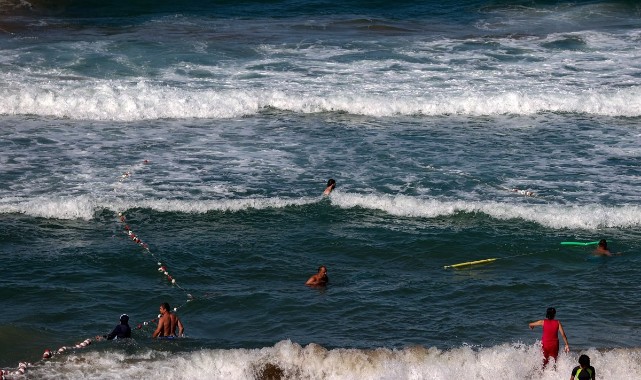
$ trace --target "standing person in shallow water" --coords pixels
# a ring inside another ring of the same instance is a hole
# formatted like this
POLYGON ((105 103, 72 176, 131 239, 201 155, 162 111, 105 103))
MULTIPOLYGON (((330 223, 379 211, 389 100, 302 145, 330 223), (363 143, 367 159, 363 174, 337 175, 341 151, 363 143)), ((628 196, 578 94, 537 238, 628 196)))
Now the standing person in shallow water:
POLYGON ((530 330, 537 326, 542 326, 543 331, 542 338, 542 348, 544 357, 543 366, 546 366, 551 356, 556 361, 559 349, 559 344, 558 333, 560 332, 565 344, 565 351, 566 353, 570 351, 569 344, 564 330, 560 321, 554 319, 556 314, 555 308, 549 307, 546 312, 546 319, 529 323, 530 330))
POLYGON ((328 282, 327 269, 324 265, 321 265, 318 269, 318 270, 317 274, 313 275, 309 278, 305 284, 305 285, 313 287, 319 287, 326 286, 328 282))
POLYGON ((323 193, 323 195, 327 196, 328 195, 332 192, 336 185, 336 181, 335 180, 330 178, 327 183, 327 186, 323 193))
POLYGON ((152 336, 154 338, 161 337, 180 336, 184 336, 184 328, 181 321, 176 315, 171 313, 171 309, 168 303, 165 302, 160 305, 159 310, 161 315, 160 316, 157 329, 155 331, 152 336), (176 334, 176 329, 178 329, 178 334, 176 334))
POLYGON ((590 358, 586 355, 581 355, 578 360, 580 366, 576 366, 572 371, 570 380, 595 380, 595 369, 590 364, 590 358))

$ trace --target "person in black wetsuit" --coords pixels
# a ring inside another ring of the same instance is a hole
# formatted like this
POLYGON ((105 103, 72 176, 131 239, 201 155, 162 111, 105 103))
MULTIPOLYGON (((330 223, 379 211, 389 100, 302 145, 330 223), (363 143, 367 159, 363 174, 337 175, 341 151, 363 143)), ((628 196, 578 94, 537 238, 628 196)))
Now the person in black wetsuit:
POLYGON ((595 380, 595 371, 594 367, 590 365, 590 358, 586 355, 581 355, 578 360, 580 365, 574 368, 572 372, 570 380, 595 380))
POLYGON ((120 324, 116 326, 110 334, 105 335, 96 337, 99 339, 105 339, 109 340, 116 339, 131 338, 131 329, 128 323, 130 317, 126 314, 122 314, 120 317, 120 324))

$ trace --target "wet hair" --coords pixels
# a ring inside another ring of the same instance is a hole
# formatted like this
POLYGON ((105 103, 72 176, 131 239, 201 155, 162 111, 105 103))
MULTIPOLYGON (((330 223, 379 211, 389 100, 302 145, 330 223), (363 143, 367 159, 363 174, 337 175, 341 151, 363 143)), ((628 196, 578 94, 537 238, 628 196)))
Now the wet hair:
POLYGON ((122 314, 120 317, 120 322, 126 324, 127 324, 129 320, 129 316, 126 314, 122 314))
POLYGON ((171 311, 170 304, 169 306, 168 302, 163 302, 161 305, 165 310, 170 311, 171 311))
POLYGON ((326 271, 327 269, 325 265, 322 265, 318 267, 318 272, 320 272, 322 268, 325 268, 326 271))
POLYGON ((330 178, 327 183, 328 188, 330 186, 335 186, 336 182, 334 179, 330 178))
POLYGON ((546 318, 549 319, 554 319, 556 312, 555 308, 551 307, 546 310, 546 318))
POLYGON ((606 239, 601 239, 598 244, 598 246, 602 247, 607 249, 607 243, 606 239))
POLYGON ((578 360, 579 364, 583 367, 587 367, 590 366, 590 357, 584 354, 580 356, 578 360))

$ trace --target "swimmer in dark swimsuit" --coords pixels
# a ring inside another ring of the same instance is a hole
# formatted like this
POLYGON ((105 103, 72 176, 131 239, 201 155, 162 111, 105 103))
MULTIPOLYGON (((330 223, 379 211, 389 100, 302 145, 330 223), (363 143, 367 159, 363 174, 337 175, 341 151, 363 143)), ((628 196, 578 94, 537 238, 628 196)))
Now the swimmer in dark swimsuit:
POLYGON ((116 339, 131 338, 131 329, 129 325, 128 326, 129 316, 126 314, 122 314, 120 317, 120 324, 115 327, 113 331, 109 334, 101 336, 96 337, 97 340, 105 339, 109 340, 116 339))

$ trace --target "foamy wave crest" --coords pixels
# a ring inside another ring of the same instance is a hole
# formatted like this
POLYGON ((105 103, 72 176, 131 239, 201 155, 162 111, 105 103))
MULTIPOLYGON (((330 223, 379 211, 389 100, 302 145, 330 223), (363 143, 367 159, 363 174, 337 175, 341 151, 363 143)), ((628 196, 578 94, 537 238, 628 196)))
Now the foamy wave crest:
POLYGON ((368 94, 318 88, 305 93, 284 86, 268 90, 254 89, 225 90, 181 88, 145 83, 132 84, 108 81, 83 83, 83 88, 57 85, 13 85, 1 90, 0 114, 11 115, 23 115, 28 114, 84 120, 108 120, 125 121, 176 118, 229 118, 255 114, 270 108, 300 113, 339 112, 378 117, 405 115, 472 115, 533 114, 545 112, 557 112, 580 113, 613 116, 641 116, 641 88, 628 88, 613 92, 587 92, 578 94, 558 92, 531 93, 527 91, 450 93, 431 90, 429 97, 417 97, 414 93, 398 94, 392 98, 379 92, 368 94))
POLYGON ((486 348, 463 347, 445 351, 434 348, 414 347, 396 350, 382 348, 366 350, 340 348, 329 350, 315 344, 304 346, 288 341, 281 341, 274 346, 260 349, 204 349, 192 352, 174 353, 163 351, 146 351, 136 354, 126 354, 117 348, 106 351, 88 351, 49 362, 47 366, 35 367, 28 372, 35 378, 136 379, 258 379, 312 379, 317 380, 360 379, 505 380, 521 379, 546 380, 566 378, 577 364, 578 355, 584 353, 590 356, 592 365, 596 367, 599 379, 608 380, 636 378, 641 371, 641 355, 639 350, 631 349, 602 352, 592 349, 587 351, 560 355, 555 368, 541 369, 540 345, 507 344, 486 348))
POLYGON ((133 208, 146 208, 162 212, 205 213, 211 211, 234 212, 251 209, 260 210, 274 208, 282 208, 292 206, 301 206, 318 202, 319 198, 299 198, 293 199, 271 198, 248 198, 242 199, 207 200, 203 201, 187 200, 149 200, 123 205, 126 209, 133 208))
POLYGON ((344 208, 362 207, 368 209, 380 210, 394 216, 432 218, 455 215, 461 213, 482 213, 499 220, 520 219, 537 223, 543 226, 558 229, 567 228, 592 230, 605 227, 635 227, 641 225, 641 206, 634 205, 614 207, 608 207, 597 205, 588 205, 576 206, 531 204, 527 205, 477 201, 444 201, 432 199, 424 199, 399 195, 395 196, 368 195, 337 193, 332 195, 332 204, 344 208))
POLYGON ((60 197, 54 198, 41 198, 26 200, 15 198, 5 198, 0 201, 0 214, 18 213, 36 217, 55 219, 80 219, 89 220, 93 217, 95 212, 99 205, 94 199, 88 196, 79 196, 64 198, 60 197))
POLYGON ((0 214, 18 213, 36 217, 55 219, 80 219, 91 220, 100 209, 109 209, 115 212, 126 211, 133 208, 142 208, 165 212, 198 213, 205 213, 210 211, 235 212, 250 209, 262 210, 272 208, 282 208, 292 206, 301 206, 318 202, 320 198, 296 198, 292 199, 274 198, 257 198, 210 200, 169 200, 165 199, 153 200, 130 201, 96 200, 89 196, 66 197, 42 198, 27 200, 15 198, 5 198, 0 201, 0 214))

